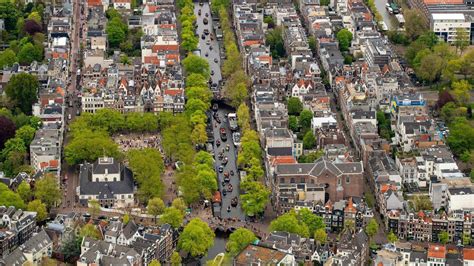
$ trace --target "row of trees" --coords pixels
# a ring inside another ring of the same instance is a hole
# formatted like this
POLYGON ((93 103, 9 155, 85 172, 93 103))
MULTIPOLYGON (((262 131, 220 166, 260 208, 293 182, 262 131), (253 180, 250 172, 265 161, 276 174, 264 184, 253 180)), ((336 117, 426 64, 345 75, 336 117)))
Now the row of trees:
POLYGON ((159 117, 151 113, 135 113, 121 114, 117 111, 110 109, 101 109, 94 114, 84 113, 73 122, 70 127, 72 139, 65 148, 65 157, 68 164, 72 165, 87 161, 91 162, 96 160, 99 156, 109 156, 117 158, 123 158, 119 150, 117 145, 110 136, 115 133, 122 132, 157 132, 159 123, 159 117))
POLYGON ((223 63, 222 68, 222 73, 223 77, 228 79, 223 90, 224 96, 229 100, 231 105, 235 108, 239 107, 241 103, 245 102, 248 97, 248 88, 251 82, 242 67, 242 59, 235 40, 234 32, 232 29, 226 7, 229 4, 225 1, 220 1, 222 2, 217 9, 218 11, 224 38, 224 46, 226 54, 226 59, 223 63))
POLYGON ((180 12, 181 32, 181 46, 186 52, 191 52, 197 49, 199 43, 199 39, 195 34, 195 29, 196 17, 194 14, 194 5, 192 0, 180 0, 178 4, 180 8, 180 12))

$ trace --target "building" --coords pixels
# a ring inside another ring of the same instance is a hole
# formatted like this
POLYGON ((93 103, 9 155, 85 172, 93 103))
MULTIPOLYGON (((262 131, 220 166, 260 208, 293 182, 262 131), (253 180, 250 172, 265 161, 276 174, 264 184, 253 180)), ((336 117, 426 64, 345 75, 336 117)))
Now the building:
POLYGON ((288 253, 283 252, 276 249, 255 245, 251 244, 234 257, 233 262, 233 266, 242 266, 253 265, 258 266, 271 265, 292 266, 297 265, 296 261, 294 256, 288 253))
POLYGON ((79 266, 106 265, 142 265, 142 258, 140 254, 132 248, 116 244, 110 243, 100 240, 95 240, 86 236, 81 243, 81 254, 77 264, 79 266))
POLYGON ((446 42, 451 43, 455 42, 457 39, 457 34, 459 30, 465 31, 467 39, 471 44, 471 21, 469 21, 463 13, 431 13, 431 29, 438 37, 446 42))
POLYGON ((57 129, 46 129, 40 129, 36 132, 35 137, 32 141, 30 145, 30 163, 36 172, 40 171, 52 173, 60 176, 61 164, 61 141, 62 137, 61 135, 61 131, 57 129))
POLYGON ((80 180, 80 186, 78 189, 78 194, 81 204, 86 205, 89 200, 97 200, 101 207, 109 208, 124 207, 129 207, 134 205, 134 192, 135 190, 132 171, 121 163, 110 157, 101 157, 94 164, 86 163, 80 165, 80 172, 79 176, 80 180))
POLYGON ((22 251, 28 262, 32 263, 35 265, 41 264, 42 259, 45 257, 51 257, 53 249, 53 242, 45 231, 41 229, 41 231, 33 235, 27 242, 20 246, 20 250, 22 251))
POLYGON ((363 50, 364 52, 364 56, 369 66, 378 66, 382 68, 386 65, 388 65, 391 60, 392 53, 390 48, 386 40, 380 39, 367 39, 363 50))
POLYGON ((0 257, 4 257, 13 251, 17 247, 25 243, 32 237, 34 232, 36 228, 36 212, 26 212, 19 209, 18 210, 14 207, 10 207, 0 206, 0 257))
POLYGON ((272 182, 273 200, 273 204, 282 212, 292 209, 298 201, 319 201, 326 202, 328 199, 334 202, 351 197, 361 197, 363 192, 363 176, 364 170, 361 162, 333 162, 322 158, 313 163, 283 164, 276 165, 274 176, 272 182), (321 195, 325 195, 323 199, 321 195))

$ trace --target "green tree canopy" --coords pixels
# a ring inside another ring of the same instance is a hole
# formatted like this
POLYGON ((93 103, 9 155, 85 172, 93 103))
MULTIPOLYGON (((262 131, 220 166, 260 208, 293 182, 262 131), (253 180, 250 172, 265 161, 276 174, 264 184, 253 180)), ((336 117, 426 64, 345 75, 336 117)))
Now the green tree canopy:
POLYGON ((311 124, 313 116, 313 113, 309 110, 303 110, 300 114, 299 118, 300 126, 302 127, 303 131, 309 130, 311 128, 311 124))
POLYGON ((165 224, 169 224, 174 228, 176 229, 180 227, 183 222, 184 217, 184 213, 179 209, 175 207, 170 207, 165 209, 160 219, 160 223, 165 224))
POLYGON ((6 66, 11 66, 15 63, 18 62, 18 59, 15 52, 11 49, 9 48, 0 53, 0 68, 2 68, 6 66))
POLYGON ((37 92, 39 87, 39 83, 37 79, 34 75, 23 72, 22 73, 16 74, 11 77, 5 89, 5 92, 8 97, 15 102, 18 107, 26 114, 31 114, 32 106, 37 100, 37 92))
POLYGON ((339 49, 342 51, 348 51, 352 41, 353 36, 351 32, 349 30, 345 29, 341 29, 337 34, 337 36, 336 36, 339 43, 339 49))
POLYGON ((241 189, 246 193, 240 195, 241 202, 242 208, 244 212, 247 216, 254 216, 263 212, 269 200, 270 192, 264 185, 259 182, 255 181, 246 181, 241 183, 241 189))
POLYGON ((304 223, 308 227, 309 233, 310 235, 314 235, 315 231, 319 229, 324 229, 326 226, 322 217, 316 215, 309 210, 309 209, 304 208, 300 210, 299 210, 297 214, 298 220, 304 223))
POLYGON ((24 180, 20 183, 20 184, 17 189, 17 193, 20 195, 21 199, 25 202, 29 202, 30 199, 32 194, 31 192, 31 188, 29 184, 29 183, 24 180))
POLYGON ((297 215, 294 211, 291 211, 282 215, 281 215, 271 222, 270 226, 270 230, 273 231, 282 231, 290 233, 294 233, 299 235, 303 237, 309 237, 309 230, 307 225, 303 222, 298 220, 297 215))
POLYGON ((252 243, 257 239, 254 233, 251 231, 247 229, 243 228, 239 228, 231 234, 228 241, 226 245, 226 248, 229 253, 229 255, 233 257, 235 256, 240 252, 248 245, 252 243))
POLYGON ((182 62, 184 68, 187 74, 199 74, 203 76, 206 80, 210 77, 210 69, 209 64, 206 59, 205 59, 193 54, 189 54, 182 62))
POLYGON ((238 126, 243 130, 247 130, 250 129, 250 112, 248 107, 244 102, 239 105, 239 106, 236 113, 237 117, 238 126))
POLYGON ((207 223, 204 222, 198 218, 194 218, 186 225, 178 240, 178 248, 185 251, 190 253, 191 256, 195 257, 202 256, 206 254, 209 248, 213 246, 215 233, 209 228, 207 223))
POLYGON ((379 226, 375 218, 371 218, 368 224, 366 225, 365 230, 365 231, 369 237, 370 238, 374 237, 377 233, 379 228, 379 226))
POLYGON ((59 202, 61 198, 61 192, 57 180, 55 176, 51 174, 47 174, 35 183, 35 197, 45 204, 48 209, 49 209, 59 202))
POLYGON ((298 97, 292 97, 288 99, 288 114, 291 115, 299 115, 303 110, 303 105, 302 103, 298 97))
POLYGON ((445 244, 447 244, 449 241, 449 235, 447 231, 442 231, 442 232, 438 234, 438 238, 440 243, 445 244))
POLYGON ((85 224, 80 230, 80 231, 79 235, 82 237, 89 237, 97 240, 101 239, 101 234, 100 232, 94 224, 88 223, 89 224, 85 224))
POLYGON ((36 200, 30 201, 28 204, 27 209, 28 211, 32 211, 37 213, 36 220, 39 222, 46 220, 47 216, 48 218, 48 213, 45 204, 40 201, 42 200, 37 199, 36 200))
POLYGON ((182 261, 181 257, 178 252, 174 251, 171 257, 171 265, 174 266, 180 266, 182 261))
POLYGON ((64 152, 66 161, 69 165, 73 165, 81 163, 85 161, 90 162, 96 161, 99 157, 106 156, 117 158, 119 158, 121 155, 119 151, 118 146, 105 132, 85 130, 79 133, 74 133, 72 140, 66 145, 64 152))
POLYGON ((325 245, 327 241, 327 234, 325 230, 326 229, 320 228, 315 231, 314 236, 315 241, 316 241, 322 245, 325 245))
POLYGON ((147 210, 148 214, 149 214, 155 217, 163 213, 166 207, 165 204, 162 199, 158 198, 154 197, 156 198, 153 198, 148 201, 147 210))
POLYGON ((186 86, 187 88, 198 87, 206 87, 207 85, 207 81, 206 77, 200 74, 196 73, 189 73, 186 78, 186 86))
POLYGON ((392 232, 394 231, 390 231, 388 235, 387 234, 387 238, 388 242, 393 243, 397 242, 398 241, 398 237, 392 232))
POLYGON ((316 143, 316 138, 313 133, 312 130, 308 130, 304 136, 303 139, 303 148, 306 149, 311 149, 315 147, 316 143))
POLYGON ((10 190, 5 184, 1 183, 0 184, 0 206, 13 206, 17 208, 18 209, 23 209, 25 208, 25 204, 21 198, 18 194, 10 190))

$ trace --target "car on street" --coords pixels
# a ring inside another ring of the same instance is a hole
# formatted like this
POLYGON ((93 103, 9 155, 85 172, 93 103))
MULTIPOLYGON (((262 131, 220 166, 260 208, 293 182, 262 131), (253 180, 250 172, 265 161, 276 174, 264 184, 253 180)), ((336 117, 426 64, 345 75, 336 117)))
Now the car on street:
POLYGON ((199 6, 203 6, 203 2, 199 2, 199 6))
POLYGON ((218 169, 219 173, 222 173, 224 169, 225 168, 221 165, 221 167, 220 165, 218 169))
POLYGON ((214 60, 215 63, 218 63, 218 59, 216 57, 214 60))
POLYGON ((201 37, 204 41, 205 38, 205 35, 203 34, 202 33, 201 37))
POLYGON ((198 10, 198 14, 200 17, 201 13, 201 9, 198 10))
POLYGON ((203 24, 206 25, 208 24, 208 19, 206 18, 203 19, 203 24))
POLYGON ((216 103, 214 103, 212 107, 212 110, 215 112, 219 111, 218 110, 218 104, 216 103))
POLYGON ((209 35, 210 31, 209 33, 209 29, 204 29, 203 32, 205 35, 209 35))
POLYGON ((210 45, 211 43, 210 39, 209 41, 208 39, 206 42, 206 45, 210 45))
POLYGON ((205 55, 207 58, 209 56, 208 52, 206 52, 205 55))
POLYGON ((209 50, 211 50, 212 52, 213 48, 212 46, 211 46, 209 46, 209 50))
POLYGON ((209 15, 206 11, 205 16, 208 17, 209 17, 209 15))
POLYGON ((216 141, 216 146, 219 147, 221 143, 221 141, 219 140, 216 141))
POLYGON ((215 73, 214 70, 211 70, 210 74, 211 74, 212 77, 215 73))
POLYGON ((227 165, 228 161, 228 157, 225 157, 222 162, 223 165, 227 165))

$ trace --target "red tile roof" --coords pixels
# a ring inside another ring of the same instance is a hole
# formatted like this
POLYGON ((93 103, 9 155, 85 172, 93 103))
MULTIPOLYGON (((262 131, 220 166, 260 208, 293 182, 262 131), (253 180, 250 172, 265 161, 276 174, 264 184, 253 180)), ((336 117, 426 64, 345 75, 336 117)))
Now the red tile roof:
POLYGON ((179 51, 179 45, 153 45, 152 50, 153 54, 154 53, 161 51, 179 51))
POLYGON ((57 168, 59 165, 59 161, 57 160, 50 160, 49 162, 49 166, 53 168, 57 168))
POLYGON ((446 257, 446 247, 442 245, 435 244, 431 244, 428 249, 428 258, 434 258, 445 259, 446 257))
POLYGON ((244 41, 243 46, 250 46, 254 45, 263 44, 263 41, 261 40, 246 40, 248 41, 244 41))
POLYGON ((463 259, 466 260, 474 260, 474 248, 463 248, 463 259))
POLYGON ((296 159, 292 156, 276 156, 272 158, 272 165, 274 166, 280 164, 295 164, 297 163, 296 159))
POLYGON ((145 64, 150 64, 159 65, 160 60, 155 56, 145 56, 144 61, 145 64))
POLYGON ((427 5, 436 5, 447 4, 451 4, 455 5, 458 4, 462 4, 465 2, 462 0, 424 0, 424 3, 427 5))
POLYGON ((100 0, 87 0, 88 7, 89 6, 100 6, 102 5, 102 1, 100 0))
POLYGON ((164 92, 164 94, 174 96, 179 95, 183 93, 183 90, 179 89, 166 89, 164 92))

